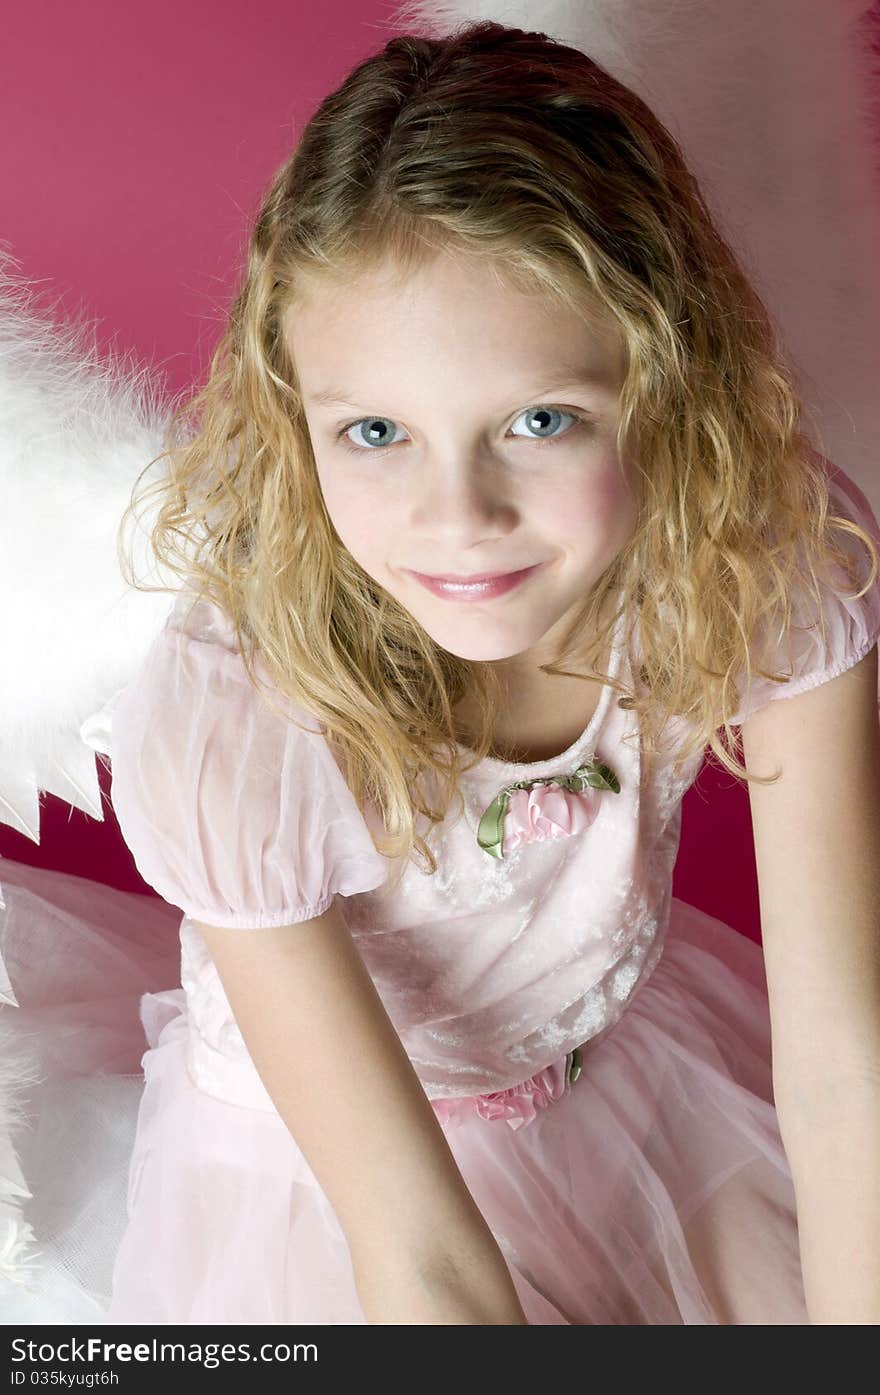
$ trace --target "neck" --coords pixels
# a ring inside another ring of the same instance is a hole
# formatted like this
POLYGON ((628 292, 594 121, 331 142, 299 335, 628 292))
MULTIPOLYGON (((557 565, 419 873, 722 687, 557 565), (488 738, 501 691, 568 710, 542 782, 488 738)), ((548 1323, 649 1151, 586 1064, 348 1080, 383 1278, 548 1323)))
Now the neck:
MULTIPOLYGON (((552 661, 553 649, 542 642, 540 655, 534 650, 498 663, 504 694, 502 709, 493 715, 490 755, 522 763, 553 758, 573 744, 591 719, 600 699, 603 685, 599 681, 585 677, 575 662, 566 675, 554 675, 541 671, 539 663, 552 661)), ((479 710, 473 695, 469 693, 455 707, 458 739, 465 745, 475 745, 479 722, 479 710)), ((610 637, 597 661, 599 670, 606 671, 610 662, 612 641, 610 637)), ((609 613, 607 608, 600 617, 601 624, 609 613)))

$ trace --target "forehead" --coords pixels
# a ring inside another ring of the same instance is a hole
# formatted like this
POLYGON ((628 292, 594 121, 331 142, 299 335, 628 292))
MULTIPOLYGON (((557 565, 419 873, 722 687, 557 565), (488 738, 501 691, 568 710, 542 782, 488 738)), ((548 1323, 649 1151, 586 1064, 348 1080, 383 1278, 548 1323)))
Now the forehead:
POLYGON ((391 263, 345 280, 309 278, 299 283, 296 297, 285 310, 282 320, 286 343, 303 389, 314 400, 350 401, 361 396, 360 387, 392 375, 395 382, 415 372, 470 379, 474 375, 496 381, 553 379, 561 384, 585 381, 609 389, 619 389, 625 365, 624 339, 607 314, 601 317, 593 308, 575 309, 542 290, 524 290, 491 265, 439 256, 425 266, 404 274, 391 263))
POLYGON ((589 324, 595 332, 614 338, 617 332, 610 316, 587 287, 577 291, 570 277, 556 287, 543 282, 520 266, 477 257, 435 253, 414 266, 401 266, 390 258, 369 267, 299 272, 282 316, 286 325, 294 325, 300 320, 311 316, 330 317, 361 304, 414 310, 427 305, 441 306, 447 315, 466 314, 471 307, 488 307, 534 321, 569 316, 589 324))

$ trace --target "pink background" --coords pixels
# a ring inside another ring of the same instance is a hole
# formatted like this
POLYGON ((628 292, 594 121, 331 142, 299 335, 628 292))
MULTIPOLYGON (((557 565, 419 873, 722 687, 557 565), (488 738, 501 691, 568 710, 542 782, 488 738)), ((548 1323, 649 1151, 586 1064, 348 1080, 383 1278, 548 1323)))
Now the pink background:
MULTIPOLYGON (((177 392, 203 373, 217 337, 261 192, 323 96, 338 85, 353 64, 382 46, 393 33, 390 4, 329 0, 323 7, 263 0, 257 5, 218 6, 215 0, 161 0, 123 5, 109 0, 11 6, 4 18, 4 79, 0 92, 0 233, 20 272, 57 306, 58 314, 96 320, 99 344, 134 353, 177 392)), ((706 767, 684 800, 682 841, 673 892, 754 938, 760 939, 757 887, 747 791, 729 776, 706 767)), ((120 835, 107 798, 103 825, 49 795, 44 796, 41 846, 0 824, 0 857, 83 875, 118 887, 153 894, 140 879, 120 835)), ((101 770, 102 789, 109 794, 109 774, 101 770)))

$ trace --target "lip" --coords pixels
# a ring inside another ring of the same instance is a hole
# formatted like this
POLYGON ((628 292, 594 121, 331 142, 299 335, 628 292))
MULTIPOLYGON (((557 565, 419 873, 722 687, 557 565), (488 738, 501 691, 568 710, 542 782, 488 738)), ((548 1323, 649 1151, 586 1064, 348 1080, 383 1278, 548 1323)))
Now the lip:
POLYGON ((530 567, 507 573, 482 575, 473 577, 433 576, 406 569, 424 588, 440 598, 462 602, 484 600, 507 594, 540 569, 545 564, 539 563, 530 567))

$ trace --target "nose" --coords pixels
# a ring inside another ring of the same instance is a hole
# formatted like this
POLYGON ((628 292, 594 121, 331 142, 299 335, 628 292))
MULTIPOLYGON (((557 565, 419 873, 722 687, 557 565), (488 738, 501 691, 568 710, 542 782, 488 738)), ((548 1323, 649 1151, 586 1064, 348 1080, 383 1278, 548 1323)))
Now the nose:
POLYGON ((518 511, 509 491, 509 485, 498 470, 483 467, 477 462, 466 460, 447 460, 426 467, 421 479, 415 486, 410 522, 413 531, 434 539, 441 539, 462 548, 490 539, 505 537, 517 527, 518 511))

